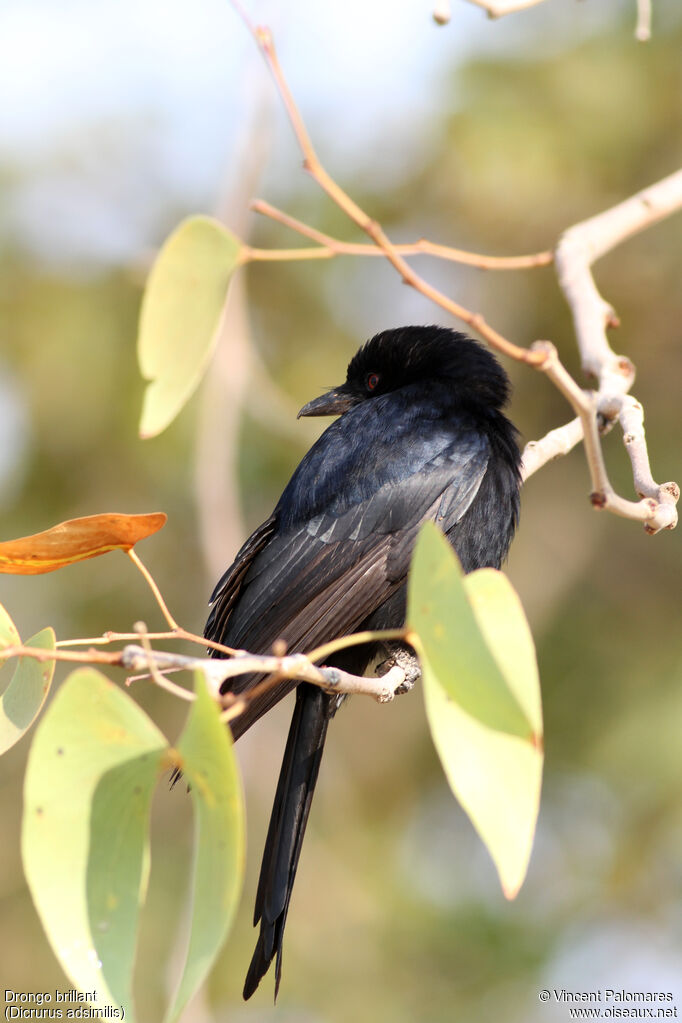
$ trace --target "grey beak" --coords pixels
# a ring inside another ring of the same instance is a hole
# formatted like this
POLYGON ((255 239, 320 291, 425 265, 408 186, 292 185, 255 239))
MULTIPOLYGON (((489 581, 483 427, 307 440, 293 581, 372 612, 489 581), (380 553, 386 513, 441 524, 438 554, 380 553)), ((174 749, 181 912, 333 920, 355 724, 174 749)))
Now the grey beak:
POLYGON ((356 399, 350 394, 344 391, 342 385, 305 404, 298 413, 296 418, 339 415, 347 411, 356 404, 356 399))

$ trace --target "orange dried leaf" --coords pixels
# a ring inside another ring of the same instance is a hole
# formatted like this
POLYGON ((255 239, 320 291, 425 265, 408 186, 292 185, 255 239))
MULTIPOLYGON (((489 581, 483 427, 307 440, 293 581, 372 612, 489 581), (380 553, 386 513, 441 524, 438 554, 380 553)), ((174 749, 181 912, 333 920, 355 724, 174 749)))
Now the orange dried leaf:
POLYGON ((167 517, 164 513, 156 513, 131 515, 108 513, 68 520, 40 533, 10 541, 0 543, 0 572, 26 575, 47 573, 76 562, 101 555, 115 549, 128 551, 140 540, 158 531, 165 524, 167 517))

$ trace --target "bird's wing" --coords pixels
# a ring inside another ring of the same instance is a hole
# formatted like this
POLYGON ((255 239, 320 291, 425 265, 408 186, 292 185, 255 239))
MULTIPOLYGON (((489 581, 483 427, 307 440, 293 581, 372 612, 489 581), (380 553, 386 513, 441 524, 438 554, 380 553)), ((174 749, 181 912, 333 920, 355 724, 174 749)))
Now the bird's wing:
POLYGON ((234 561, 217 583, 209 601, 212 608, 205 632, 205 638, 221 643, 225 632, 225 625, 240 593, 244 578, 256 557, 266 546, 276 529, 276 517, 272 515, 252 533, 237 553, 234 561))
MULTIPOLYGON (((427 519, 436 520, 445 532, 461 519, 475 497, 486 470, 489 454, 488 441, 479 433, 463 429, 448 445, 414 472, 401 479, 382 484, 374 494, 338 515, 323 512, 299 527, 281 533, 273 532, 258 540, 249 540, 241 551, 256 549, 245 572, 233 565, 216 590, 205 636, 253 652, 269 652, 275 639, 282 637, 291 651, 305 651, 355 630, 404 583, 419 526, 427 519)), ((293 688, 296 683, 287 680, 256 697, 233 725, 237 736, 293 688)), ((230 689, 237 693, 254 686, 260 677, 247 675, 230 680, 230 689)))

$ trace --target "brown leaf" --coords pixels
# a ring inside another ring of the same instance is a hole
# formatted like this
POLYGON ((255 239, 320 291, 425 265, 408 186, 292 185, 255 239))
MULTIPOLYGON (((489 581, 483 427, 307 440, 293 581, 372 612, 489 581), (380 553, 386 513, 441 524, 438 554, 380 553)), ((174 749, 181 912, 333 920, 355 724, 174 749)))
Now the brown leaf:
POLYGON ((26 575, 46 573, 75 562, 98 556, 115 549, 128 551, 140 540, 158 531, 165 524, 167 517, 164 513, 157 513, 130 515, 108 513, 68 520, 40 533, 10 541, 0 543, 0 572, 26 575))

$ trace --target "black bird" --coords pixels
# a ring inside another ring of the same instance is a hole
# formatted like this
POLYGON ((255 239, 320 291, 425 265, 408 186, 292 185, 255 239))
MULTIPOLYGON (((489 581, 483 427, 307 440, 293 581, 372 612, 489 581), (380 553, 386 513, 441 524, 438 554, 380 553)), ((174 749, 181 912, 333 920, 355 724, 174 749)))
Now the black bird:
MULTIPOLYGON (((508 377, 490 352, 459 332, 436 326, 413 326, 379 332, 351 358, 345 383, 302 407, 299 416, 338 416, 301 460, 271 516, 248 539, 213 592, 205 637, 255 653, 270 653, 275 639, 282 638, 291 652, 310 650, 336 637, 362 630, 401 627, 406 614, 406 579, 414 542, 424 520, 436 521, 456 551, 466 573, 483 566, 499 567, 509 548, 519 514, 520 458, 515 429, 502 412, 509 393, 508 377)), ((296 687, 296 700, 266 841, 256 899, 254 924, 261 928, 244 987, 244 999, 250 998, 276 955, 275 998, 281 978, 282 940, 295 875, 328 725, 343 698, 303 682, 296 687)), ((253 699, 231 725, 235 740, 297 684, 285 679, 253 699)), ((335 653, 326 663, 357 674, 396 650, 368 644, 335 653)), ((240 694, 263 679, 251 674, 228 680, 223 689, 240 694)))

